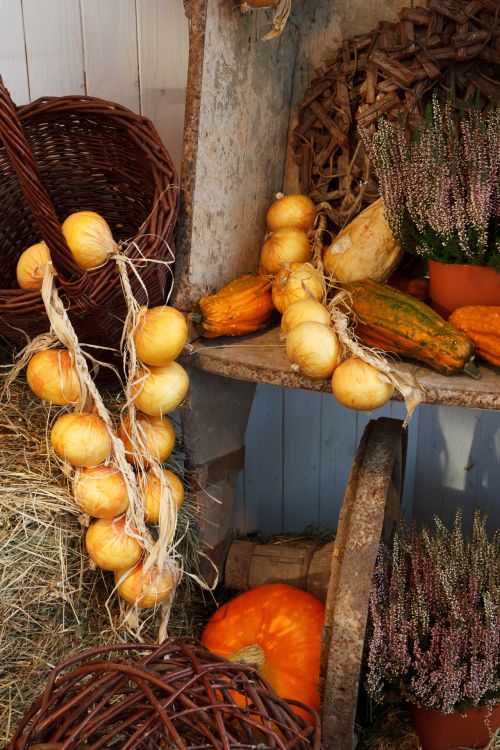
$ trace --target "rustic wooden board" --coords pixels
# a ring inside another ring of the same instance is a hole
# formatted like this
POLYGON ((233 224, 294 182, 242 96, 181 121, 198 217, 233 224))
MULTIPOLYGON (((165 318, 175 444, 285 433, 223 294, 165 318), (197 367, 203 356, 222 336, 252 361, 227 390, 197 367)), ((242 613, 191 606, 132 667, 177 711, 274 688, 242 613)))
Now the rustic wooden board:
MULTIPOLYGON (((299 375, 292 371, 285 352, 284 343, 280 341, 278 327, 260 333, 236 339, 223 338, 212 341, 198 340, 194 342, 193 352, 184 358, 191 366, 221 375, 256 382, 262 382, 286 387, 326 392, 330 391, 330 381, 312 381, 299 375)), ((426 391, 424 403, 500 410, 500 368, 484 365, 480 367, 481 377, 478 381, 465 375, 443 376, 428 369, 408 362, 400 364, 401 370, 413 372, 426 391)))
POLYGON ((263 242, 265 230, 265 213, 276 192, 282 189, 290 109, 291 81, 295 57, 298 22, 293 18, 303 10, 299 7, 294 10, 283 34, 277 39, 264 43, 261 38, 264 31, 262 14, 241 15, 237 4, 218 0, 193 0, 187 5, 190 18, 190 51, 182 175, 183 212, 178 231, 175 302, 181 309, 189 309, 194 301, 254 267, 263 242))

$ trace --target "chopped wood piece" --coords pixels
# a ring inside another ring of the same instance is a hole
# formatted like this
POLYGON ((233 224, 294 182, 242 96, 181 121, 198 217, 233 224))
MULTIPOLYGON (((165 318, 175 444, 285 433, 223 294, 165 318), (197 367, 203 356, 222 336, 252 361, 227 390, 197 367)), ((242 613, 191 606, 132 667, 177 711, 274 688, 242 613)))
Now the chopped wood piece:
POLYGON ((378 197, 377 187, 366 156, 359 140, 358 127, 370 127, 383 115, 393 122, 400 118, 408 128, 415 128, 436 86, 443 98, 451 97, 455 111, 469 104, 480 90, 479 105, 484 112, 500 102, 500 21, 497 0, 422 0, 423 6, 401 8, 397 22, 381 21, 373 31, 344 40, 337 51, 319 68, 299 109, 299 121, 292 144, 299 166, 303 190, 311 194, 314 200, 329 205, 328 215, 332 231, 346 224, 353 215, 378 197))
POLYGON ((314 102, 309 106, 318 118, 333 136, 341 143, 347 142, 347 136, 336 123, 325 111, 321 105, 317 102, 314 102))
POLYGON ((416 58, 430 79, 437 77, 441 73, 440 69, 432 59, 424 50, 418 52, 416 58))
POLYGON ((358 110, 355 116, 358 121, 360 126, 365 127, 373 122, 386 112, 395 106, 402 103, 396 93, 390 93, 381 97, 371 106, 361 105, 358 110))
POLYGON ((415 24, 428 25, 433 15, 431 11, 425 8, 421 7, 417 7, 415 8, 405 8, 401 9, 400 13, 400 17, 406 21, 411 22, 415 24))
POLYGON ((317 99, 320 94, 330 87, 331 81, 327 79, 320 82, 315 85, 310 89, 307 97, 301 102, 300 107, 302 109, 306 108, 310 103, 317 99))
POLYGON ((466 14, 462 9, 459 3, 454 0, 429 0, 428 5, 429 9, 435 11, 442 16, 450 19, 459 23, 468 23, 468 18, 466 14))
POLYGON ((372 67, 368 67, 366 81, 366 86, 364 94, 366 103, 369 104, 374 104, 376 96, 377 72, 376 68, 372 67))
POLYGON ((415 74, 409 68, 394 60, 386 54, 376 49, 370 53, 369 62, 377 67, 387 74, 390 79, 400 83, 405 86, 409 86, 415 81, 415 74))

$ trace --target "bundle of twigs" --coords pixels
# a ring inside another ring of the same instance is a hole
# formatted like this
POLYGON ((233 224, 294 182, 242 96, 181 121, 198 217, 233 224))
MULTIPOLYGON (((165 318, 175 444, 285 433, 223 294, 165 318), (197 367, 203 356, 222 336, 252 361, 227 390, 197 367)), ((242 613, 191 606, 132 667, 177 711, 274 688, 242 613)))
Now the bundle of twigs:
POLYGON ((141 748, 175 747, 181 750, 208 748, 222 749, 259 747, 303 750, 321 747, 319 717, 312 711, 313 724, 293 712, 291 705, 304 705, 281 700, 254 669, 248 666, 228 662, 209 652, 192 638, 170 638, 160 645, 133 644, 92 649, 68 659, 52 671, 44 691, 23 718, 7 750, 21 750, 35 746, 40 748, 113 747, 129 750, 141 748))
POLYGON ((328 214, 333 228, 341 228, 356 213, 379 197, 371 165, 358 136, 358 127, 370 127, 381 115, 391 119, 401 118, 411 126, 419 120, 433 90, 443 98, 451 98, 457 109, 476 97, 483 110, 500 101, 500 50, 498 43, 500 28, 500 6, 496 0, 424 0, 419 7, 402 7, 399 22, 382 22, 372 31, 344 41, 338 52, 319 69, 301 105, 294 140, 295 159, 300 169, 301 190, 318 203, 329 203, 328 214))
MULTIPOLYGON (((2 402, 0 409, 0 460, 2 467, 0 478, 0 665, 0 744, 7 741, 22 713, 41 691, 49 671, 58 661, 83 648, 126 639, 116 594, 108 601, 114 587, 112 574, 92 570, 84 546, 84 534, 79 519, 81 512, 75 504, 66 477, 51 459, 48 441, 49 426, 57 414, 57 407, 51 408, 34 396, 23 380, 11 384, 10 400, 2 402)), ((188 575, 179 585, 168 628, 171 634, 190 634, 197 630, 201 610, 199 589, 188 575)), ((193 500, 187 493, 179 517, 177 539, 186 571, 196 573, 198 548, 193 500)), ((147 622, 143 634, 144 639, 155 640, 158 629, 159 613, 155 613, 147 622)), ((107 394, 106 402, 114 403, 113 394, 107 394)), ((3 358, 6 363, 11 357, 10 352, 3 358)))

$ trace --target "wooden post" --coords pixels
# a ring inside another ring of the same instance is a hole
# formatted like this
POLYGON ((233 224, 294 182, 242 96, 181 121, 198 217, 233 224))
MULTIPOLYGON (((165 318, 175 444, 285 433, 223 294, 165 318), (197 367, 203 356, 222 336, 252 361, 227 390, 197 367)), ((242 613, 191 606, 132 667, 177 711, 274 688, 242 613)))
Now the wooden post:
POLYGON ((216 581, 216 570, 220 580, 223 563, 230 543, 231 520, 237 473, 244 468, 244 438, 256 384, 221 377, 188 367, 190 387, 187 403, 181 409, 181 419, 185 451, 185 466, 190 488, 198 503, 199 513, 200 538, 208 559, 203 562, 201 573, 207 583, 212 584, 216 581))

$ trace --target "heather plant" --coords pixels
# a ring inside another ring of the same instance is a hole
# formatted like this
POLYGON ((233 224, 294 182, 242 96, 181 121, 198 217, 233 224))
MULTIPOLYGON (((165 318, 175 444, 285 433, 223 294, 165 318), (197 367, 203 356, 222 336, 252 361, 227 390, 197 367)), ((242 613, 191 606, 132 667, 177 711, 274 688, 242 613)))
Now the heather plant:
POLYGON ((394 693, 408 702, 445 713, 471 706, 497 703, 500 699, 500 531, 489 538, 485 527, 486 519, 476 514, 471 535, 467 539, 462 532, 462 516, 458 513, 451 531, 437 518, 434 531, 402 527, 396 534, 391 548, 382 544, 377 560, 370 601, 367 690, 376 701, 381 701, 394 693))
POLYGON ((493 108, 486 116, 476 107, 471 107, 455 121, 449 103, 443 106, 435 96, 418 128, 410 138, 402 123, 391 123, 384 119, 380 120, 374 132, 362 131, 361 136, 374 166, 385 207, 386 218, 397 241, 404 249, 437 261, 490 266, 500 270, 500 240, 499 236, 500 214, 500 107, 493 108))

